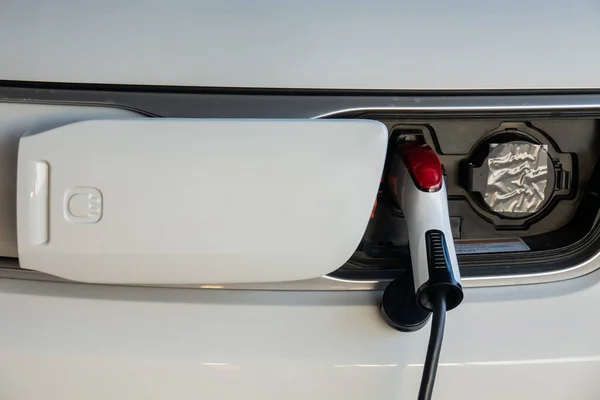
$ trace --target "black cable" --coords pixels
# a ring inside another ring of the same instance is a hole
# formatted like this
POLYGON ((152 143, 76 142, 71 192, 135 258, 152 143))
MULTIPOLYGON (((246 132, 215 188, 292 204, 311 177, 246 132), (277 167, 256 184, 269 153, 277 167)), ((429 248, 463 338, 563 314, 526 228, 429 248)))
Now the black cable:
POLYGON ((444 293, 440 292, 434 299, 434 304, 431 331, 424 366, 419 392, 418 400, 430 400, 432 396, 437 369, 440 356, 443 338, 446 314, 446 299, 444 293))

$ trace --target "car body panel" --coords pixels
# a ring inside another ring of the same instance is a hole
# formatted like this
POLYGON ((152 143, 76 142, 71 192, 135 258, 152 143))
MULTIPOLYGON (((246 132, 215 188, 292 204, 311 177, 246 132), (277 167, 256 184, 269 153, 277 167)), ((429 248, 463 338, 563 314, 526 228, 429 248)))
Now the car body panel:
POLYGON ((442 0, 413 1, 407 0, 338 0, 325 2, 317 0, 288 1, 264 0, 245 2, 234 0, 209 1, 107 0, 101 2, 14 0, 5 5, 0 17, 0 51, 0 80, 147 85, 273 88, 396 90, 566 89, 600 88, 598 41, 600 37, 600 4, 592 0, 562 2, 505 0, 496 2, 469 0, 446 2, 442 0))
MULTIPOLYGON (((202 398, 305 399, 415 399, 430 326, 413 334, 394 332, 380 318, 378 307, 381 292, 264 292, 127 287, 0 279, 0 318, 4 325, 0 347, 0 390, 3 399, 183 399, 202 398)), ((466 289, 464 304, 449 313, 434 399, 578 398, 594 399, 600 387, 595 378, 600 374, 600 342, 596 339, 597 324, 592 311, 600 299, 600 272, 574 280, 549 284, 517 287, 466 289)))

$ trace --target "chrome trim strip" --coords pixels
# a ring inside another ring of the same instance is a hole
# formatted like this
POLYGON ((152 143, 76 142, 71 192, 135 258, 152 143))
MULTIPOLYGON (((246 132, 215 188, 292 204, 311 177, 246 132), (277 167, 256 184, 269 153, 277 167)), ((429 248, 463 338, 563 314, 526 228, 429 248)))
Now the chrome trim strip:
MULTIPOLYGON (((588 274, 600 269, 600 253, 597 253, 589 259, 572 267, 560 270, 546 272, 525 274, 503 275, 484 277, 466 277, 462 279, 463 287, 468 288, 525 285, 555 282, 577 278, 588 274)), ((387 279, 367 281, 341 279, 330 276, 323 276, 315 279, 291 282, 256 284, 222 285, 222 289, 280 290, 363 290, 383 290, 391 280, 387 279)))
POLYGON ((574 102, 569 104, 561 105, 540 101, 533 103, 514 104, 512 101, 505 104, 483 104, 463 105, 426 105, 432 102, 427 99, 423 99, 424 104, 419 104, 422 100, 416 98, 412 100, 417 104, 404 106, 376 107, 367 107, 349 108, 326 113, 311 118, 313 119, 330 118, 339 115, 358 112, 387 112, 391 111, 402 112, 505 112, 516 111, 520 112, 561 111, 575 111, 579 110, 584 111, 596 110, 600 111, 600 103, 595 102, 587 103, 574 102))
MULTIPOLYGON (((166 287, 187 288, 191 289, 236 290, 305 291, 364 291, 381 290, 385 288, 389 281, 385 280, 379 281, 365 281, 345 280, 332 277, 324 276, 319 278, 299 281, 268 283, 244 284, 204 285, 135 285, 139 286, 166 287)), ((3 260, 0 264, 0 279, 15 279, 64 283, 82 283, 70 281, 51 275, 35 271, 21 269, 3 260)))
MULTIPOLYGON (((383 290, 391 280, 387 279, 381 280, 349 280, 328 276, 323 276, 318 278, 307 280, 287 282, 245 284, 201 285, 151 285, 155 287, 172 287, 196 289, 249 290, 296 291, 364 291, 383 290)), ((527 274, 484 277, 467 277, 462 279, 463 287, 468 288, 525 285, 555 282, 577 278, 598 270, 600 266, 600 252, 586 261, 566 269, 549 272, 527 274)), ((6 264, 2 263, 0 270, 0 278, 61 282, 66 283, 74 283, 67 280, 35 271, 25 270, 9 266, 5 269, 6 264)))

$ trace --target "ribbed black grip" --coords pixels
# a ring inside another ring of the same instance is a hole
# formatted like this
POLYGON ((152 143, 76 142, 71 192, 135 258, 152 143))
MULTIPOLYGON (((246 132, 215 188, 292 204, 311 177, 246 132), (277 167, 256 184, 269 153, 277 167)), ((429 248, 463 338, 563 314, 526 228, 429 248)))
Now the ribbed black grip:
POLYGON ((428 264, 430 271, 432 268, 439 269, 439 268, 446 269, 451 268, 451 263, 448 257, 446 247, 444 240, 444 235, 441 231, 434 230, 426 232, 426 242, 427 250, 428 264))
POLYGON ((433 310, 433 300, 436 295, 442 294, 445 296, 448 310, 452 309, 462 302, 463 296, 462 287, 454 275, 454 271, 451 258, 449 257, 448 248, 445 236, 443 232, 438 230, 430 230, 425 233, 429 279, 417 289, 417 302, 424 308, 431 311, 433 310))

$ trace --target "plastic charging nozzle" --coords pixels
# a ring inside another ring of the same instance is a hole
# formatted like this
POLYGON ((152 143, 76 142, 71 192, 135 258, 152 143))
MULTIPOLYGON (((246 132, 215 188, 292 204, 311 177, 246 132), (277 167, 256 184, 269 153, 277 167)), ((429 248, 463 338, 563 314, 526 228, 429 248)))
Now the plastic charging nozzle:
POLYGON ((407 227, 414 289, 408 279, 396 279, 385 290, 381 305, 382 314, 386 322, 392 327, 401 331, 409 332, 421 329, 432 314, 431 332, 424 364, 418 400, 431 400, 442 344, 446 311, 456 307, 463 301, 463 293, 451 229, 448 207, 448 203, 441 162, 431 147, 406 140, 394 149, 388 179, 394 196, 403 213, 407 227))
POLYGON ((463 293, 449 217, 447 195, 442 166, 438 157, 431 147, 413 142, 402 142, 395 150, 388 178, 394 196, 403 213, 407 226, 409 237, 409 245, 417 304, 429 311, 433 310, 435 296, 445 295, 448 311, 459 305, 463 298, 463 293))

